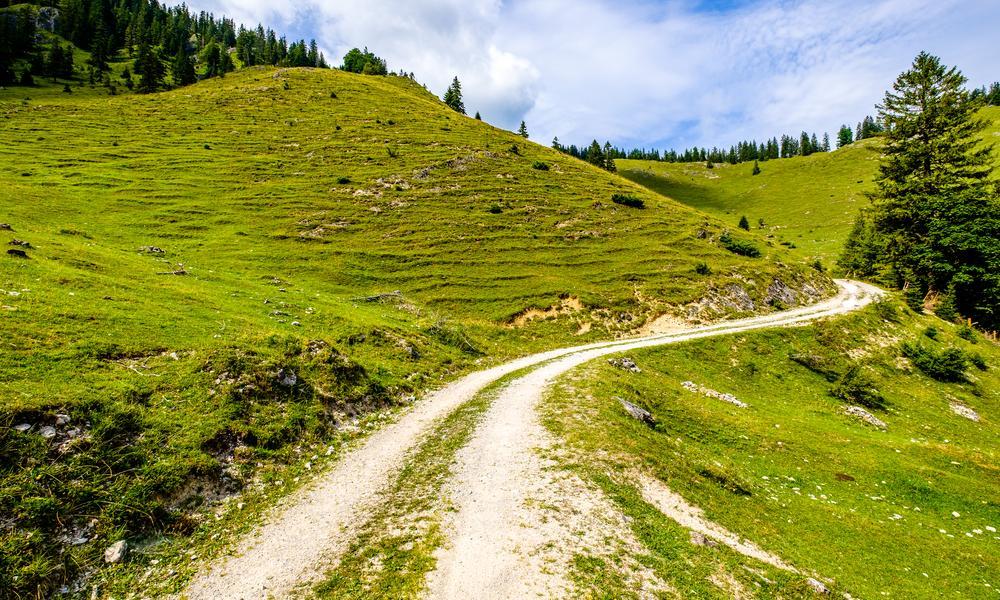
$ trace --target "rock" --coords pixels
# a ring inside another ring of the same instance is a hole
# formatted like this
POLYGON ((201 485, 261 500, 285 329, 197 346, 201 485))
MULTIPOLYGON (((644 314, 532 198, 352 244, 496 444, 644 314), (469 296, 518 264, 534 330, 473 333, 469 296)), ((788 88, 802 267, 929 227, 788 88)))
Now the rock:
POLYGON ((0 223, 0 230, 13 231, 13 229, 11 225, 7 223, 0 223))
POLYGON ((687 390, 696 393, 700 393, 706 396, 718 399, 729 403, 741 408, 747 408, 748 404, 740 400, 733 395, 728 393, 723 393, 694 383, 690 381, 684 381, 681 385, 687 390))
POLYGON ((280 384, 287 387, 291 387, 295 386, 297 382, 297 377, 293 370, 287 369, 281 369, 278 373, 278 377, 280 384))
POLYGON ((138 251, 142 252, 156 254, 164 254, 165 252, 164 250, 158 247, 154 246, 141 246, 138 251))
POLYGON ((791 288, 779 279, 775 278, 767 289, 767 293, 765 300, 769 305, 793 306, 798 304, 798 294, 791 288))
POLYGON ((970 408, 958 402, 954 401, 950 403, 950 407, 953 412, 958 415, 973 421, 978 422, 980 418, 977 412, 970 408))
POLYGON ((826 595, 830 593, 828 588, 821 582, 816 579, 812 578, 807 578, 806 583, 813 591, 819 594, 826 595))
POLYGON ((39 431, 39 435, 46 439, 50 439, 56 436, 57 433, 55 428, 51 426, 43 426, 39 431))
POLYGON ((9 245, 22 247, 23 248, 30 249, 34 247, 28 242, 23 240, 16 239, 12 239, 9 243, 9 245))
POLYGON ((298 321, 292 321, 291 324, 293 326, 301 326, 301 323, 298 321))
POLYGON ((14 426, 13 429, 19 432, 24 433, 29 431, 32 427, 32 425, 27 423, 23 423, 14 426))
POLYGON ((725 287, 722 301, 727 305, 740 311, 751 312, 755 310, 756 306, 749 294, 743 287, 734 283, 725 287))
POLYGON ((56 414, 55 424, 58 426, 62 426, 70 423, 71 419, 69 415, 65 414, 56 414))
POLYGON ((122 562, 125 558, 128 552, 128 543, 124 540, 120 540, 109 546, 105 551, 103 556, 105 563, 112 564, 116 564, 122 562))
POLYGON ((630 402, 619 397, 616 398, 630 416, 649 425, 655 425, 656 421, 650 412, 630 402))
POLYGON ((8 255, 20 258, 28 258, 27 254, 24 250, 18 249, 8 249, 7 252, 8 255))
POLYGON ((697 546, 712 547, 717 547, 718 543, 714 540, 707 537, 703 534, 695 531, 690 531, 690 540, 692 544, 697 546))
POLYGON ((608 363, 615 367, 635 373, 640 373, 641 371, 630 357, 623 357, 621 358, 616 358, 608 359, 608 363))
POLYGON ((849 406, 844 409, 845 414, 856 417, 869 424, 884 430, 887 428, 886 423, 876 417, 866 410, 858 406, 849 406))

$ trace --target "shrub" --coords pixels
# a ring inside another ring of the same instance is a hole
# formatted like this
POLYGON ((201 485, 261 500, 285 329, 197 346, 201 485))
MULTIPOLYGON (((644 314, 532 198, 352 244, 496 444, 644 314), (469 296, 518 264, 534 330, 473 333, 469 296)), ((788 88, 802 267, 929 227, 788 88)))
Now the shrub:
POLYGON ((727 232, 722 235, 719 239, 722 246, 731 252, 743 256, 754 258, 762 256, 760 250, 751 242, 734 238, 727 232))
POLYGON ((820 259, 815 259, 811 265, 813 269, 821 273, 825 272, 826 270, 820 259))
POLYGON ((548 171, 549 169, 549 165, 542 161, 535 161, 532 166, 535 170, 548 171))
POLYGON ((939 331, 933 326, 929 326, 923 332, 925 336, 933 340, 937 338, 939 331))
POLYGON ((967 324, 963 323, 959 328, 957 332, 957 336, 973 344, 977 343, 975 331, 972 327, 967 324))
POLYGON ((750 227, 749 221, 748 220, 746 216, 745 215, 740 218, 738 225, 739 228, 749 231, 750 227))
POLYGON ((883 298, 874 302, 872 306, 874 311, 882 320, 895 323, 899 323, 899 315, 895 306, 888 300, 883 298))
POLYGON ((904 342, 901 348, 904 355, 912 361, 915 366, 927 375, 937 380, 947 382, 960 382, 966 380, 965 371, 968 365, 968 360, 964 352, 956 348, 948 348, 938 352, 916 343, 904 342))
POLYGON ((500 214, 503 212, 502 207, 496 204, 494 204, 489 207, 487 211, 491 214, 500 214))
POLYGON ((869 408, 878 409, 883 409, 886 403, 884 398, 871 378, 863 371, 859 365, 852 365, 838 380, 836 384, 830 391, 831 395, 842 400, 869 408))
POLYGON ((344 176, 338 178, 337 183, 340 184, 347 184, 351 183, 351 181, 348 177, 344 176))
POLYGON ((625 206, 640 209, 645 209, 645 204, 643 200, 629 194, 614 193, 611 198, 612 202, 625 206))
POLYGON ((696 273, 700 275, 711 275, 712 271, 709 265, 705 262, 700 262, 696 264, 695 269, 696 273))
POLYGON ((904 291, 904 299, 908 307, 915 312, 922 315, 925 293, 920 288, 911 286, 904 291))
POLYGON ((515 155, 519 155, 520 151, 517 145, 515 144, 514 144, 510 146, 509 151, 510 153, 515 155))
POLYGON ((982 371, 987 371, 987 365, 984 357, 977 353, 967 353, 966 356, 969 362, 979 370, 982 371))

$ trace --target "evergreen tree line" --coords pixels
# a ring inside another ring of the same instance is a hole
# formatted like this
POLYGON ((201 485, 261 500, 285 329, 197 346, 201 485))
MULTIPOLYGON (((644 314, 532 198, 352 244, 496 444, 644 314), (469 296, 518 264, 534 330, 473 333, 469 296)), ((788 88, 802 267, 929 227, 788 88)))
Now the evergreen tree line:
MULTIPOLYGON (((54 20, 54 32, 92 55, 88 63, 91 81, 109 70, 108 61, 123 56, 135 59, 134 70, 139 75, 149 74, 139 86, 141 91, 154 91, 168 85, 165 78, 169 62, 173 85, 186 85, 198 79, 189 63, 196 61, 203 77, 219 76, 235 68, 229 50, 234 47, 236 57, 243 66, 262 65, 328 67, 314 39, 307 44, 305 40, 290 43, 270 29, 237 27, 232 19, 205 12, 193 13, 184 5, 169 7, 154 0, 62 0, 57 3, 58 13, 54 20)), ((38 35, 39 7, 26 5, 0 11, 0 84, 29 83, 33 75, 55 75, 67 79, 73 76, 73 70, 54 69, 49 61, 57 43, 41 44, 43 37, 38 35)))
POLYGON ((616 172, 615 158, 626 158, 622 155, 622 151, 613 147, 607 140, 602 147, 596 139, 588 146, 583 148, 579 148, 575 145, 564 146, 559 141, 557 136, 552 143, 552 148, 595 165, 611 172, 616 172))

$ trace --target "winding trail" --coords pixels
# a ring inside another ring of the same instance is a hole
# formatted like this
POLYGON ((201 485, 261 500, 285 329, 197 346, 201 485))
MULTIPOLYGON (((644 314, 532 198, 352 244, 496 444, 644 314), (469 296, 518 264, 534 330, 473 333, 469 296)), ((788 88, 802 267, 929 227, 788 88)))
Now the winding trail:
POLYGON ((793 325, 856 310, 883 293, 876 287, 857 282, 837 280, 841 292, 824 302, 779 313, 693 328, 680 332, 572 347, 536 354, 468 375, 429 395, 393 424, 367 438, 362 445, 346 454, 331 470, 282 503, 257 530, 239 543, 233 554, 213 564, 196 576, 181 597, 196 599, 244 599, 288 596, 296 587, 316 580, 330 563, 346 550, 352 539, 352 525, 361 522, 393 480, 407 455, 435 423, 499 378, 525 368, 542 365, 508 384, 491 406, 469 444, 459 452, 455 476, 447 488, 457 509, 444 522, 450 542, 438 552, 438 569, 427 577, 430 598, 506 598, 556 594, 563 586, 557 574, 547 573, 546 557, 531 550, 556 546, 573 533, 572 523, 545 527, 525 504, 530 500, 545 501, 546 490, 565 489, 537 451, 551 444, 534 411, 543 391, 555 378, 578 365, 612 353, 764 328, 793 325))

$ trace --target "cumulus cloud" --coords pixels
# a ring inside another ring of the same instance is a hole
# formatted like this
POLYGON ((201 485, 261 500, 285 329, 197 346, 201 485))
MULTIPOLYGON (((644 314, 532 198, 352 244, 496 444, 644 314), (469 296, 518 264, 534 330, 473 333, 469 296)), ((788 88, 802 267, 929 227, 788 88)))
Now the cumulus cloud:
POLYGON ((999 21, 994 0, 766 0, 732 3, 689 0, 507 0, 304 0, 293 5, 255 0, 195 0, 194 7, 229 14, 246 23, 262 22, 293 37, 315 37, 334 63, 351 47, 365 45, 388 60, 390 68, 411 71, 439 95, 456 74, 462 82, 467 108, 500 126, 512 128, 525 118, 534 139, 545 142, 557 134, 564 142, 587 143, 591 138, 638 146, 724 145, 740 139, 803 131, 833 131, 841 123, 854 123, 870 112, 886 87, 920 49, 939 54, 947 63, 959 65, 977 85, 996 78, 994 40, 999 21))

